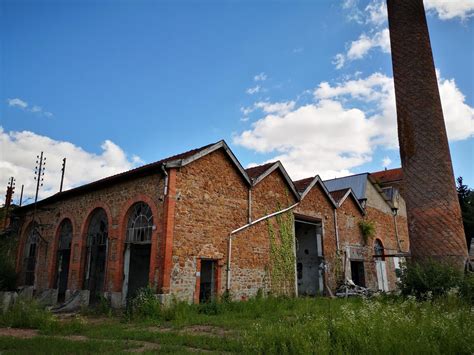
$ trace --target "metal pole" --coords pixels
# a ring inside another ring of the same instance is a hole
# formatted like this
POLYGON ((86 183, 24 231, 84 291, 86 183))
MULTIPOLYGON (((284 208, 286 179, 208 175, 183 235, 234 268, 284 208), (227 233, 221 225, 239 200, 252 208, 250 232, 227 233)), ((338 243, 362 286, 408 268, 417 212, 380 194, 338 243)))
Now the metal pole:
POLYGON ((22 202, 24 187, 24 185, 21 186, 21 190, 19 204, 20 208, 22 206, 22 202))
POLYGON ((38 195, 40 184, 42 177, 43 159, 43 152, 41 152, 38 163, 39 164, 38 166, 37 175, 36 177, 37 183, 35 197, 35 204, 36 204, 38 197, 38 195))
POLYGON ((62 192, 63 186, 64 177, 65 173, 66 162, 66 158, 63 158, 62 168, 62 172, 61 179, 60 188, 59 192, 62 192))

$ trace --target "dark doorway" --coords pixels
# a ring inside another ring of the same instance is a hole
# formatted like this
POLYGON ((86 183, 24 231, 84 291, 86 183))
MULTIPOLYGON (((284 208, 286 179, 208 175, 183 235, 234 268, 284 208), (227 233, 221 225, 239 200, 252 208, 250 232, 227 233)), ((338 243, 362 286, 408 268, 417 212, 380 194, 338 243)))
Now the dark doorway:
POLYGON ((201 260, 200 284, 200 288, 199 301, 201 303, 209 302, 215 299, 215 286, 216 270, 217 264, 215 260, 201 260))
POLYGON ((134 297, 138 289, 146 287, 148 285, 149 275, 149 271, 151 248, 151 244, 130 244, 130 253, 129 270, 128 285, 127 298, 129 299, 134 297))
POLYGON ((351 274, 352 280, 355 284, 359 286, 366 287, 365 278, 364 268, 364 264, 363 261, 352 261, 351 259, 351 274))
POLYGON ((37 257, 38 249, 39 233, 37 224, 35 222, 28 233, 27 239, 24 251, 24 285, 29 286, 34 286, 35 278, 35 273, 37 257))
POLYGON ((303 221, 295 221, 296 250, 297 264, 297 276, 298 294, 302 296, 315 296, 323 293, 323 273, 320 266, 323 261, 321 225, 317 223, 311 223, 303 221))
POLYGON ((72 223, 68 220, 64 220, 61 224, 59 234, 58 248, 57 252, 56 269, 56 280, 55 284, 58 290, 58 302, 64 302, 67 288, 68 284, 68 279, 70 259, 71 252, 72 232, 72 223))
POLYGON ((150 263, 152 236, 154 228, 152 211, 148 204, 141 202, 136 202, 130 209, 128 213, 127 228, 127 232, 125 240, 124 269, 124 276, 122 290, 122 303, 125 304, 127 300, 136 296, 137 291, 141 288, 148 286, 149 282, 150 263))
POLYGON ((89 225, 87 239, 87 260, 85 278, 85 288, 90 291, 89 302, 90 304, 94 304, 99 301, 104 289, 105 274, 107 254, 108 226, 108 221, 106 213, 103 209, 97 209, 93 214, 89 225))

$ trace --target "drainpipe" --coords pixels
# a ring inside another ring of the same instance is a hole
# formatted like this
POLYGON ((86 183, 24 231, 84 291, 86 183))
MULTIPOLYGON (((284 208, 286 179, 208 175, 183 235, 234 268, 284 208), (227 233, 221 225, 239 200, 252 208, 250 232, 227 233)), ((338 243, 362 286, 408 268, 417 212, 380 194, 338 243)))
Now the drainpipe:
POLYGON ((392 208, 393 219, 395 228, 395 232, 397 243, 399 253, 400 252, 402 252, 401 247, 400 241, 399 239, 398 228, 396 220, 396 217, 398 213, 398 209, 394 208, 393 210, 392 208))
POLYGON ((252 208, 252 188, 250 187, 248 191, 248 223, 251 223, 252 221, 252 211, 251 206, 252 208))
POLYGON ((334 221, 335 227, 336 245, 336 250, 339 250, 340 245, 339 244, 339 238, 338 227, 337 210, 338 209, 334 208, 334 221))
POLYGON ((162 164, 161 167, 161 169, 165 176, 164 187, 163 195, 166 196, 168 192, 168 173, 167 173, 165 164, 162 164))
POLYGON ((227 260, 226 277, 226 289, 227 293, 230 289, 231 283, 231 263, 232 241, 232 237, 236 234, 260 222, 270 218, 286 212, 294 208, 300 204, 298 202, 284 209, 262 217, 254 221, 240 227, 236 229, 229 233, 228 240, 227 260))

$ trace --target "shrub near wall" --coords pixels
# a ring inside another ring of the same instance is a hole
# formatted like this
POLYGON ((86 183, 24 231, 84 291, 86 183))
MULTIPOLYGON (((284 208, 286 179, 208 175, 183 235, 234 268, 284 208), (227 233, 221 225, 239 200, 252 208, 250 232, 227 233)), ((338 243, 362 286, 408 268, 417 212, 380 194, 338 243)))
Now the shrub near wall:
POLYGON ((399 286, 403 295, 408 296, 413 296, 421 300, 440 297, 454 290, 460 292, 464 299, 472 303, 474 295, 474 278, 473 273, 464 274, 463 272, 449 264, 432 260, 428 260, 423 262, 411 262, 402 267, 401 272, 399 286))

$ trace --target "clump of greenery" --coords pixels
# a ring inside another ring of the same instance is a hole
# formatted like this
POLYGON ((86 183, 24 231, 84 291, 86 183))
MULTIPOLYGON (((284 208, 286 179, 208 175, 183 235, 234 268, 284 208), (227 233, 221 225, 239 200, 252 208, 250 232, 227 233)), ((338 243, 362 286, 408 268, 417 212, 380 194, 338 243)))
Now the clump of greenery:
POLYGON ((281 215, 277 215, 275 219, 278 227, 278 231, 275 231, 272 221, 268 218, 267 223, 270 242, 270 270, 271 286, 272 292, 276 294, 289 295, 294 294, 294 270, 295 258, 293 249, 294 247, 294 236, 293 232, 294 220, 293 214, 289 212, 281 215))
POLYGON ((27 300, 20 297, 5 313, 0 315, 0 327, 24 328, 41 329, 46 329, 53 328, 58 326, 58 322, 54 315, 43 307, 40 306, 36 300, 27 300))
POLYGON ((358 224, 362 234, 363 240, 364 238, 364 243, 367 244, 370 237, 371 238, 375 233, 375 225, 373 221, 360 220, 358 224))
POLYGON ((159 301, 156 297, 154 290, 150 286, 143 288, 139 289, 136 294, 133 298, 128 301, 127 307, 126 314, 128 318, 133 319, 160 319, 162 316, 162 307, 159 301))
POLYGON ((446 295, 453 290, 458 290, 466 301, 472 302, 474 295, 474 278, 472 273, 466 274, 462 271, 448 263, 432 260, 426 260, 422 262, 409 262, 401 268, 399 287, 403 295, 408 296, 413 296, 420 300, 425 300, 435 298, 446 295))

